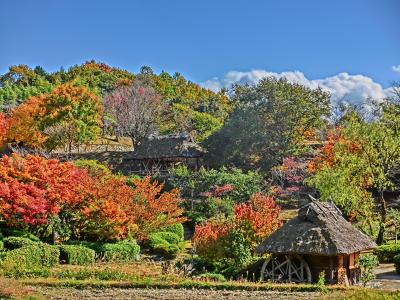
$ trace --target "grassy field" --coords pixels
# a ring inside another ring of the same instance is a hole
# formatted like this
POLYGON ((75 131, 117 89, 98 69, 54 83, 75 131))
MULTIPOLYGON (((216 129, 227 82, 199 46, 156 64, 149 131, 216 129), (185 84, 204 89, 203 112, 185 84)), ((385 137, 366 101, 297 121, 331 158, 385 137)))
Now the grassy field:
POLYGON ((129 298, 142 299, 215 299, 219 298, 230 299, 346 299, 400 299, 400 292, 396 293, 355 287, 347 288, 340 286, 322 286, 306 284, 274 284, 262 282, 234 281, 217 282, 198 278, 186 278, 181 274, 173 272, 166 272, 161 263, 145 259, 139 262, 125 264, 107 263, 99 263, 89 266, 60 265, 51 269, 48 273, 32 273, 23 278, 14 279, 8 278, 0 278, 0 293, 1 299, 92 299, 125 299, 129 298))

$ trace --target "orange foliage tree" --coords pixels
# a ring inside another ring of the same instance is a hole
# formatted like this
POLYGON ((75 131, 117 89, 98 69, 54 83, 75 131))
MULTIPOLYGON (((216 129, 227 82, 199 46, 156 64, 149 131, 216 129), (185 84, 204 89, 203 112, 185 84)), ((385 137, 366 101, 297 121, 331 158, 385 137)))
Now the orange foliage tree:
POLYGON ((64 84, 59 86, 49 93, 30 98, 12 111, 10 121, 10 127, 8 140, 36 148, 44 148, 48 150, 67 144, 70 151, 73 144, 80 144, 95 139, 100 132, 101 118, 100 119, 102 109, 98 97, 93 93, 84 87, 79 87, 69 84, 64 84))
POLYGON ((231 236, 234 232, 235 235, 239 234, 244 238, 243 245, 248 246, 249 250, 253 252, 255 248, 262 239, 269 235, 281 226, 281 221, 279 218, 280 208, 276 204, 272 197, 264 195, 260 193, 255 193, 246 203, 234 204, 234 215, 232 219, 210 220, 204 224, 196 226, 193 241, 197 252, 200 256, 204 256, 208 259, 220 259, 225 257, 229 257, 230 253, 234 251, 231 236))
POLYGON ((7 138, 8 129, 9 125, 8 119, 6 117, 3 113, 0 113, 0 147, 6 142, 7 138))
POLYGON ((180 193, 178 189, 174 189, 168 192, 162 192, 165 184, 160 184, 156 181, 151 182, 150 176, 143 179, 133 179, 131 182, 133 186, 133 199, 130 203, 128 210, 130 221, 138 225, 138 231, 137 235, 139 239, 143 239, 147 238, 148 234, 155 231, 177 223, 185 222, 186 218, 182 217, 183 209, 179 208, 180 197, 180 193))
POLYGON ((236 230, 240 231, 250 242, 253 249, 260 243, 262 239, 269 235, 281 226, 282 222, 279 218, 280 208, 275 202, 273 198, 260 193, 256 193, 251 196, 248 202, 234 205, 234 222, 236 230))
POLYGON ((109 172, 98 172, 90 175, 85 167, 79 168, 68 162, 63 163, 53 159, 49 160, 39 156, 28 155, 24 157, 15 154, 11 157, 4 156, 0 161, 0 217, 6 226, 27 229, 42 233, 50 228, 53 232, 58 230, 66 232, 65 237, 71 236, 80 239, 84 238, 92 240, 119 240, 131 236, 141 240, 146 239, 148 234, 162 228, 186 220, 182 216, 182 210, 178 205, 180 200, 178 191, 162 192, 163 186, 151 181, 148 177, 142 180, 133 180, 134 187, 129 186, 126 177, 114 175, 109 172))

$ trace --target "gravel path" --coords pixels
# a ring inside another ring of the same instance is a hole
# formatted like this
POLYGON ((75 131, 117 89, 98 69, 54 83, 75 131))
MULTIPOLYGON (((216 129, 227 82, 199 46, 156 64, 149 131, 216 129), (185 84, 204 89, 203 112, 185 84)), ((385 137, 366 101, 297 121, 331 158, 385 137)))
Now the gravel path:
POLYGON ((32 289, 37 291, 50 299, 91 299, 102 300, 111 299, 115 300, 126 299, 167 299, 176 300, 191 299, 195 300, 202 299, 233 299, 237 300, 244 299, 316 299, 321 295, 318 293, 290 293, 278 292, 256 291, 228 291, 206 290, 195 289, 191 290, 179 289, 167 289, 163 290, 159 289, 133 289, 109 288, 101 289, 87 288, 83 289, 65 288, 41 287, 32 287, 32 289))

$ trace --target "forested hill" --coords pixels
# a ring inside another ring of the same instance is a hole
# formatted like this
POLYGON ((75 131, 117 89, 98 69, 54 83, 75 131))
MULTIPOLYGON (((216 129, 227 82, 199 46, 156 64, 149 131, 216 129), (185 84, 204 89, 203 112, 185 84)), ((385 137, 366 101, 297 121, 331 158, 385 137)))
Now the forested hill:
POLYGON ((33 69, 25 65, 11 66, 8 72, 0 76, 0 111, 6 112, 24 102, 31 96, 38 96, 51 92, 59 86, 65 84, 70 84, 77 87, 85 87, 92 92, 101 100, 120 86, 129 86, 136 77, 144 78, 155 90, 161 97, 163 108, 163 117, 158 126, 159 134, 166 134, 186 131, 192 133, 199 142, 221 128, 225 119, 231 110, 231 104, 223 92, 215 93, 187 80, 179 72, 171 75, 164 71, 155 75, 150 67, 142 67, 140 73, 136 74, 117 68, 93 61, 89 61, 82 64, 70 67, 67 71, 62 69, 53 73, 48 73, 42 67, 38 66, 33 69))

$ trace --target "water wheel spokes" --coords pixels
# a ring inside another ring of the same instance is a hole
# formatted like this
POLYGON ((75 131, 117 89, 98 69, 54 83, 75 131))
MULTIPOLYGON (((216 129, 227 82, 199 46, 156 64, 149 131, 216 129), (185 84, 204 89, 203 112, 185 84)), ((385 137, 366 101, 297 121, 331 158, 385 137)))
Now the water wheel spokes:
POLYGON ((261 279, 265 281, 280 282, 294 282, 298 283, 305 282, 311 282, 311 273, 309 267, 307 263, 301 256, 297 255, 271 255, 264 263, 261 272, 261 279))

